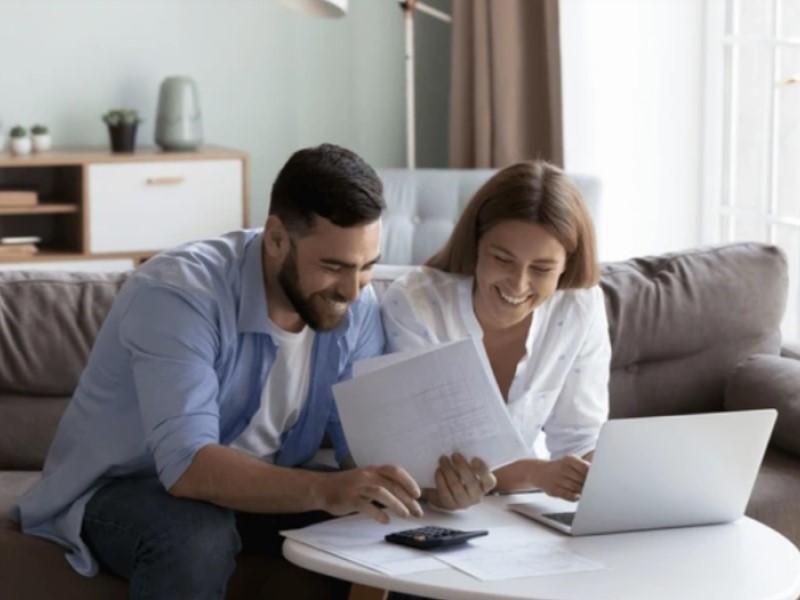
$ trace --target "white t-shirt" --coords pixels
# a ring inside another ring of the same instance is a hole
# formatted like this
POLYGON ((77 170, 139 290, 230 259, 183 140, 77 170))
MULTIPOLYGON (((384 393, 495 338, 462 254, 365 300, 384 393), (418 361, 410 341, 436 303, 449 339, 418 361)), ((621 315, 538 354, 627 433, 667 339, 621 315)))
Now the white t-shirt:
POLYGON ((281 435, 295 424, 305 403, 309 384, 311 354, 314 338, 314 331, 307 325, 302 331, 294 333, 283 330, 269 320, 269 334, 277 346, 276 356, 262 391, 260 406, 245 429, 230 446, 236 449, 271 463, 279 448, 281 435))
MULTIPOLYGON (((603 294, 599 286, 587 289, 559 290, 535 310, 526 342, 526 352, 518 364, 508 395, 507 408, 520 433, 533 452, 540 431, 545 431, 547 450, 554 459, 571 453, 581 455, 594 449, 601 425, 608 417, 608 386, 611 352, 603 294)), ((382 312, 389 352, 429 346, 472 337, 482 341, 483 332, 475 315, 472 300, 473 278, 451 274, 427 267, 420 267, 394 282, 382 298, 382 312)))

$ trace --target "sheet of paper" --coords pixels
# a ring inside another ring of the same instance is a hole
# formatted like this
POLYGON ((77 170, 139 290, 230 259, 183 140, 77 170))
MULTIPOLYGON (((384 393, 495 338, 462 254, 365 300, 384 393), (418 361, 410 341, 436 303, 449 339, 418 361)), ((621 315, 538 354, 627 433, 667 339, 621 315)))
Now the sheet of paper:
POLYGON ((603 565, 562 549, 551 543, 532 540, 523 533, 524 528, 514 527, 491 528, 488 536, 471 540, 468 546, 456 547, 449 551, 436 553, 438 559, 467 574, 481 580, 488 581, 537 576, 554 575, 583 571, 603 569, 603 565))
POLYGON ((384 536, 389 533, 419 527, 418 522, 393 517, 391 523, 384 525, 360 514, 313 525, 302 529, 282 531, 282 535, 374 570, 391 575, 400 575, 449 567, 425 552, 385 542, 384 536))
POLYGON ((459 451, 469 458, 479 456, 493 469, 528 456, 529 452, 509 416, 488 363, 482 358, 476 341, 471 338, 431 348, 426 352, 408 357, 333 386, 334 395, 350 450, 357 464, 400 464, 422 487, 435 487, 434 476, 439 457, 459 451))

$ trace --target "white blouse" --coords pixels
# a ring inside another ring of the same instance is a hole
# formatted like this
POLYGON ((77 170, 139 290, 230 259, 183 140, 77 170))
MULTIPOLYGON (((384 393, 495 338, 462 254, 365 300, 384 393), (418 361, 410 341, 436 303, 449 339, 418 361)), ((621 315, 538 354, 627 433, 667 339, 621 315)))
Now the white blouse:
MULTIPOLYGON (((611 352, 603 294, 599 286, 587 289, 559 290, 535 310, 526 342, 526 352, 519 363, 509 391, 507 408, 522 437, 536 456, 534 444, 540 432, 544 430, 547 449, 553 459, 569 454, 582 455, 594 449, 601 425, 608 417, 608 386, 611 352)), ((483 333, 474 312, 472 300, 473 278, 444 272, 428 267, 420 267, 400 278, 389 287, 382 300, 382 311, 389 352, 425 347, 466 338, 470 336, 482 341, 483 333)))

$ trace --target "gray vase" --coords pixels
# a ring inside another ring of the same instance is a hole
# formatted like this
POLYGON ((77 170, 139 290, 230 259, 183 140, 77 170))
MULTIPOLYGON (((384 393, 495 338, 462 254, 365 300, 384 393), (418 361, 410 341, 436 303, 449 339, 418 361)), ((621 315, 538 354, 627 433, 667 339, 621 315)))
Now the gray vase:
POLYGON ((203 139, 201 114, 199 96, 195 82, 189 77, 179 76, 165 78, 160 86, 157 115, 155 129, 155 143, 166 151, 179 151, 196 150, 202 143, 203 139))

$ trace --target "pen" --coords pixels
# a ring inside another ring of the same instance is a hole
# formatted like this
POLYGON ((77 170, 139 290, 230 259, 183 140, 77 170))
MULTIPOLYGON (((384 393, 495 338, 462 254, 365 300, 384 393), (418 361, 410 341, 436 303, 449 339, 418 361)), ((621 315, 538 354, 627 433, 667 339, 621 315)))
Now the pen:
POLYGON ((504 496, 520 494, 525 494, 540 493, 543 491, 540 489, 527 489, 529 490, 509 491, 496 491, 491 493, 490 495, 500 496, 504 496))

